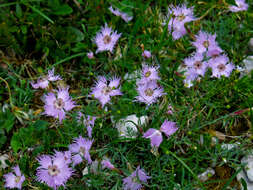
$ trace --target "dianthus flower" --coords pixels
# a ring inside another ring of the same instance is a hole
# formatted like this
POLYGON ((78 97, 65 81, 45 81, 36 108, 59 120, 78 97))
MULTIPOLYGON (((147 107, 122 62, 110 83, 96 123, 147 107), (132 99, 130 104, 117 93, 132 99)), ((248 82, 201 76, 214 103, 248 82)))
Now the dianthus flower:
POLYGON ((111 6, 110 5, 109 9, 114 15, 119 16, 126 22, 128 22, 132 20, 133 18, 134 17, 130 16, 126 13, 120 11, 119 9, 115 8, 115 9, 111 6))
POLYGON ((143 57, 146 58, 150 58, 151 56, 151 52, 147 50, 144 50, 142 54, 143 57))
POLYGON ((237 6, 236 6, 233 5, 229 6, 229 10, 233 12, 246 11, 247 11, 248 7, 248 4, 244 1, 246 0, 235 0, 235 2, 237 6))
POLYGON ((80 138, 75 138, 73 144, 69 145, 69 149, 71 152, 73 156, 72 155, 73 164, 74 166, 82 162, 84 158, 86 160, 89 164, 92 163, 91 157, 90 156, 89 151, 92 145, 93 141, 94 140, 91 140, 84 138, 80 136, 78 137, 80 138))
POLYGON ((70 151, 58 152, 60 151, 55 151, 55 157, 63 157, 65 161, 66 164, 70 164, 72 162, 71 158, 72 160, 72 156, 70 151))
POLYGON ((151 178, 151 177, 147 175, 143 169, 140 169, 139 165, 136 170, 129 176, 123 179, 123 189, 126 190, 139 190, 144 186, 141 184, 146 183, 147 183, 147 180, 151 178))
POLYGON ((22 184, 25 180, 25 176, 21 174, 21 172, 19 166, 17 165, 18 166, 13 167, 14 173, 10 173, 6 174, 3 176, 5 180, 5 184, 4 187, 12 189, 15 188, 21 189, 22 188, 22 184))
POLYGON ((138 84, 142 83, 146 83, 152 80, 160 80, 160 78, 158 74, 158 68, 160 67, 153 66, 143 65, 142 70, 141 76, 141 80, 137 82, 138 84))
POLYGON ((61 186, 65 186, 65 184, 69 178, 70 178, 73 173, 72 169, 68 166, 68 164, 65 160, 63 156, 59 155, 49 156, 51 155, 41 155, 43 156, 39 156, 38 159, 37 159, 40 165, 37 169, 37 179, 39 182, 46 183, 47 185, 55 190, 59 188, 61 186))
POLYGON ((94 55, 92 51, 91 51, 87 53, 87 57, 90 59, 93 59, 94 57, 94 55))
POLYGON ((193 81, 197 79, 198 78, 198 74, 191 69, 190 70, 188 69, 184 74, 185 77, 184 82, 185 86, 189 88, 192 86, 193 86, 193 81))
POLYGON ((87 127, 87 130, 89 138, 93 137, 92 136, 92 128, 93 128, 95 123, 96 117, 88 115, 85 115, 80 112, 78 114, 78 121, 83 124, 83 125, 87 127))
POLYGON ((209 65, 212 69, 212 77, 215 77, 220 78, 222 75, 228 78, 232 71, 235 67, 232 63, 229 63, 229 59, 226 55, 222 55, 217 57, 216 57, 209 60, 209 65))
POLYGON ((195 20, 196 19, 194 16, 193 11, 193 7, 189 8, 184 4, 181 5, 176 7, 172 6, 168 8, 168 16, 166 17, 170 18, 168 25, 168 30, 173 33, 172 34, 173 39, 176 40, 180 38, 186 34, 187 32, 185 28, 184 24, 195 20))
POLYGON ((95 86, 93 88, 92 86, 92 91, 90 95, 94 97, 99 100, 102 105, 103 108, 105 104, 109 102, 112 96, 121 95, 123 95, 122 94, 119 88, 120 82, 120 78, 117 78, 115 77, 110 80, 109 79, 109 84, 105 77, 101 76, 100 76, 97 81, 95 86))
POLYGON ((49 81, 53 81, 62 80, 62 78, 58 75, 54 75, 54 67, 53 69, 48 71, 48 75, 47 75, 43 77, 38 78, 37 83, 35 83, 31 82, 32 87, 36 89, 41 88, 43 89, 48 87, 49 83, 49 81))
POLYGON ((207 54, 207 56, 218 56, 221 52, 222 54, 222 50, 218 45, 216 41, 216 34, 212 35, 202 31, 201 31, 194 37, 196 37, 196 41, 191 43, 195 46, 197 50, 198 51, 196 52, 201 54, 206 52, 207 54))
POLYGON ((96 36, 94 40, 98 48, 96 51, 96 53, 106 51, 110 51, 112 54, 115 45, 120 37, 121 36, 121 32, 120 34, 117 34, 117 30, 115 33, 112 29, 112 28, 107 26, 107 23, 104 28, 103 26, 101 30, 102 31, 97 32, 96 36))
POLYGON ((112 164, 111 163, 108 159, 104 159, 104 161, 103 159, 101 163, 102 165, 103 170, 105 168, 107 168, 111 170, 115 169, 114 165, 112 164))
POLYGON ((158 148, 163 140, 162 133, 163 132, 168 137, 175 133, 178 129, 176 126, 176 123, 171 121, 165 120, 160 128, 160 130, 155 129, 151 128, 146 131, 143 136, 145 138, 149 138, 151 141, 151 145, 152 147, 156 147, 158 148))
POLYGON ((44 107, 45 111, 44 114, 49 116, 53 116, 54 118, 58 118, 60 122, 65 118, 65 113, 66 111, 70 111, 72 109, 76 106, 74 101, 72 101, 71 97, 70 97, 68 92, 68 88, 64 88, 66 89, 60 89, 55 92, 57 92, 57 96, 56 97, 55 93, 51 92, 45 95, 44 94, 43 100, 45 104, 44 107))
POLYGON ((164 95, 163 90, 163 88, 158 86, 156 81, 152 81, 152 80, 145 83, 139 83, 137 88, 138 94, 138 96, 136 98, 137 101, 142 102, 148 105, 150 105, 156 102, 158 98, 164 95))
POLYGON ((195 73, 198 75, 204 76, 205 73, 208 65, 207 63, 203 61, 203 57, 204 58, 202 54, 199 54, 197 53, 195 54, 191 57, 187 58, 184 60, 184 64, 188 67, 188 70, 193 70, 190 72, 195 73))

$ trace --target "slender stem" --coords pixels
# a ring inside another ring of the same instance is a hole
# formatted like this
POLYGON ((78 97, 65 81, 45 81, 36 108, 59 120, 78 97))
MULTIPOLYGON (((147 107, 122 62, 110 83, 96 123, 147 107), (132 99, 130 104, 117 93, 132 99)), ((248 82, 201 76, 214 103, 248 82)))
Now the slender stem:
POLYGON ((1 77, 0 76, 0 80, 2 80, 6 85, 8 90, 10 103, 11 107, 13 108, 14 105, 13 104, 11 95, 11 91, 7 81, 1 77))

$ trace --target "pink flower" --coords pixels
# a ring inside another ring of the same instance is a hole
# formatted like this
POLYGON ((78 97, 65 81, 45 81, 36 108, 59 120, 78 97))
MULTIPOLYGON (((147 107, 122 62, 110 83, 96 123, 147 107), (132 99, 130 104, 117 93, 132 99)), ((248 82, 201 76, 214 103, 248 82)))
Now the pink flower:
POLYGON ((81 123, 85 126, 87 127, 88 137, 91 138, 92 138, 92 128, 93 128, 95 123, 96 117, 88 115, 85 115, 80 112, 79 111, 78 118, 79 123, 81 123))
POLYGON ((70 164, 72 162, 71 158, 72 160, 72 156, 70 151, 58 152, 60 151, 55 151, 55 157, 63 157, 65 161, 66 164, 70 164))
POLYGON ((146 183, 147 183, 147 180, 151 178, 151 177, 147 175, 143 169, 140 169, 139 165, 136 170, 129 176, 123 179, 123 189, 126 190, 139 190, 144 186, 141 184, 146 183))
POLYGON ((114 15, 119 16, 126 22, 128 22, 132 20, 133 18, 134 17, 130 16, 126 13, 119 11, 119 9, 115 8, 114 10, 112 6, 110 6, 109 9, 114 15))
POLYGON ((209 65, 212 69, 212 77, 215 77, 220 78, 222 75, 228 78, 232 71, 235 67, 232 63, 229 63, 229 59, 226 55, 222 55, 217 57, 216 57, 209 60, 209 65))
POLYGON ((174 111, 172 106, 170 105, 168 105, 168 107, 167 114, 172 115, 174 111))
POLYGON ((62 78, 58 75, 54 75, 54 67, 53 69, 48 71, 48 75, 47 76, 38 78, 37 83, 35 83, 31 82, 32 87, 36 89, 41 88, 43 89, 48 87, 49 83, 49 81, 53 81, 62 80, 62 78))
POLYGON ((150 105, 156 102, 158 98, 165 94, 164 92, 163 94, 163 88, 158 86, 156 81, 149 81, 145 83, 139 83, 137 88, 138 96, 136 98, 137 101, 142 102, 148 105, 150 105))
POLYGON ((112 29, 112 28, 107 26, 107 24, 105 24, 105 27, 102 27, 101 31, 97 32, 96 36, 94 40, 98 48, 96 51, 96 53, 106 51, 110 51, 112 54, 115 45, 120 37, 121 36, 121 32, 120 34, 117 34, 117 30, 115 33, 112 29))
POLYGON ((76 106, 74 101, 72 101, 71 97, 70 97, 68 92, 68 88, 64 88, 66 89, 60 89, 56 91, 57 95, 57 96, 53 93, 51 92, 45 95, 44 94, 43 100, 45 104, 44 107, 45 111, 44 114, 50 116, 55 117, 53 118, 58 118, 60 122, 65 118, 65 113, 66 111, 70 111, 72 109, 76 106))
POLYGON ((43 155, 37 158, 40 165, 37 169, 37 179, 39 182, 46 183, 47 185, 55 190, 56 190, 61 186, 63 185, 64 186, 67 181, 71 176, 73 174, 73 170, 69 167, 63 156, 59 155, 49 156, 51 155, 43 155))
POLYGON ((166 16, 170 19, 168 25, 168 30, 173 33, 172 34, 173 39, 176 40, 180 38, 186 34, 187 32, 184 26, 184 24, 195 20, 196 19, 194 16, 193 11, 193 7, 189 8, 184 4, 181 5, 176 7, 173 6, 169 7, 168 12, 168 16, 166 16))
POLYGON ((93 59, 94 57, 94 55, 92 51, 91 51, 87 53, 87 57, 90 59, 93 59))
POLYGON ((185 77, 184 82, 185 86, 189 88, 192 86, 193 86, 193 81, 197 79, 198 78, 198 74, 195 72, 193 71, 195 70, 190 69, 188 70, 184 73, 185 77))
POLYGON ((170 122, 172 121, 165 120, 160 128, 160 130, 155 129, 151 128, 146 131, 143 136, 145 138, 149 138, 151 141, 151 145, 152 147, 156 147, 158 148, 163 140, 162 133, 162 132, 165 133, 166 136, 169 137, 177 131, 178 129, 175 122, 170 122))
POLYGON ((160 80, 160 78, 158 74, 158 68, 160 67, 153 66, 149 66, 144 64, 142 68, 141 79, 141 80, 137 82, 139 84, 146 83, 152 80, 160 80))
POLYGON ((142 54, 143 57, 146 58, 150 58, 151 56, 151 55, 150 51, 146 50, 144 50, 144 52, 142 54))
POLYGON ((248 4, 244 1, 246 0, 235 0, 235 2, 237 6, 232 5, 230 6, 229 7, 230 11, 235 12, 243 11, 247 11, 248 7, 248 4))
POLYGON ((223 52, 221 48, 218 45, 216 41, 216 34, 212 35, 202 31, 201 31, 194 37, 196 37, 196 41, 191 43, 195 46, 197 50, 197 53, 202 54, 206 52, 207 54, 207 56, 216 56, 223 52))
POLYGON ((7 188, 13 189, 16 188, 20 189, 22 188, 22 184, 25 180, 25 176, 21 174, 21 172, 19 167, 18 165, 13 168, 14 172, 15 173, 10 173, 3 175, 4 179, 5 179, 5 183, 4 187, 7 188))
POLYGON ((91 140, 84 138, 80 136, 78 137, 80 138, 75 138, 73 144, 69 145, 69 149, 73 155, 72 157, 73 163, 74 166, 82 162, 84 158, 86 160, 90 165, 92 162, 89 152, 90 149, 92 145, 93 141, 94 140, 91 140))
POLYGON ((207 64, 207 63, 203 61, 204 58, 202 54, 199 54, 197 53, 195 54, 191 57, 187 58, 184 60, 184 64, 188 67, 188 70, 191 70, 192 73, 196 73, 198 75, 204 76, 205 73, 208 65, 207 64))
POLYGON ((115 169, 114 165, 113 164, 112 165, 110 161, 106 159, 107 160, 104 160, 101 162, 103 170, 105 168, 107 168, 111 170, 115 169))
POLYGON ((121 95, 123 95, 122 94, 119 88, 120 82, 120 78, 117 78, 115 77, 110 80, 109 79, 109 84, 105 77, 101 76, 100 76, 97 81, 95 86, 93 88, 92 86, 92 91, 90 95, 94 97, 99 100, 102 105, 103 108, 105 104, 109 102, 112 96, 121 95))

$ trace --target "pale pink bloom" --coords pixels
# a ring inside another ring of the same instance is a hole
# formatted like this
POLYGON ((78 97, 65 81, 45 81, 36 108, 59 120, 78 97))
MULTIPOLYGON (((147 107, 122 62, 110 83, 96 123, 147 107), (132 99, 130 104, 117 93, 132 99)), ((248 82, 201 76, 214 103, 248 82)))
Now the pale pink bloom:
POLYGON ((137 88, 138 96, 136 98, 137 101, 144 103, 148 105, 150 105, 156 102, 158 98, 165 94, 163 90, 163 88, 158 86, 156 81, 152 81, 152 80, 145 83, 139 83, 137 88))
POLYGON ((62 80, 62 78, 58 75, 54 75, 54 67, 52 70, 48 70, 48 74, 47 76, 38 78, 37 83, 35 83, 31 82, 32 87, 36 89, 41 88, 43 89, 48 87, 49 83, 49 81, 53 81, 62 80))
POLYGON ((56 95, 55 93, 51 92, 45 95, 44 94, 43 100, 45 104, 44 107, 45 110, 43 114, 54 117, 54 118, 58 118, 60 122, 65 118, 65 113, 66 111, 70 111, 72 109, 76 106, 75 103, 69 95, 68 90, 68 88, 64 88, 66 89, 61 89, 54 91, 58 94, 56 95))
POLYGON ((193 7, 189 8, 184 4, 174 7, 174 6, 169 7, 167 17, 170 19, 168 25, 168 29, 172 34, 173 39, 176 40, 180 38, 186 34, 187 32, 185 28, 184 24, 195 20, 196 19, 194 16, 193 11, 193 7))
POLYGON ((91 51, 87 53, 87 57, 90 59, 93 59, 94 57, 94 55, 92 51, 91 51))
POLYGON ((94 41, 96 44, 98 48, 96 51, 96 53, 106 51, 110 51, 112 54, 115 45, 120 37, 121 36, 121 32, 120 34, 117 34, 117 30, 116 32, 112 30, 112 28, 107 26, 107 24, 105 24, 105 26, 98 32, 97 33, 95 38, 94 41))
POLYGON ((90 138, 92 138, 92 129, 94 126, 96 118, 95 116, 85 115, 80 112, 78 114, 78 119, 79 123, 82 123, 87 129, 89 139, 90 138))
POLYGON ((195 42, 192 42, 193 46, 195 46, 197 50, 197 53, 202 54, 206 52, 207 54, 207 56, 217 56, 224 51, 220 48, 216 41, 216 34, 212 35, 207 33, 203 31, 201 31, 195 36, 196 38, 195 42))
POLYGON ((212 69, 212 77, 215 77, 220 78, 222 76, 229 77, 229 76, 234 69, 236 67, 231 63, 229 62, 229 58, 225 55, 221 55, 221 56, 216 57, 209 60, 209 65, 212 69))
POLYGON ((188 68, 188 70, 191 70, 191 73, 196 73, 198 75, 204 76, 205 73, 208 65, 207 64, 207 63, 203 61, 204 57, 202 54, 197 53, 192 56, 188 58, 184 59, 184 63, 188 68))
POLYGON ((90 95, 94 97, 99 100, 102 105, 103 108, 104 106, 104 105, 110 101, 112 96, 122 95, 122 94, 119 88, 120 88, 120 78, 113 77, 113 78, 108 81, 107 81, 105 77, 101 76, 99 78, 98 76, 98 81, 97 81, 95 86, 93 88, 92 86, 92 91, 90 95))
POLYGON ((143 57, 146 58, 150 58, 151 56, 151 52, 147 50, 144 50, 142 54, 143 57))
POLYGON ((152 80, 160 80, 160 78, 158 74, 158 71, 159 67, 155 66, 149 66, 145 64, 144 64, 142 68, 141 78, 142 79, 138 81, 137 84, 137 85, 141 84, 146 83, 152 80))
POLYGON ((174 111, 173 107, 170 105, 169 104, 167 110, 168 108, 167 113, 167 114, 172 115, 174 111))
POLYGON ((229 6, 230 11, 235 12, 243 11, 247 11, 248 9, 248 4, 244 1, 246 0, 235 0, 236 6, 233 5, 229 6))
POLYGON ((119 11, 119 9, 115 8, 115 9, 111 6, 110 5, 109 9, 114 15, 119 16, 126 22, 128 22, 132 20, 133 18, 134 17, 130 16, 126 13, 119 11))
POLYGON ((110 161, 106 159, 107 160, 104 160, 101 162, 103 170, 105 168, 107 168, 111 170, 115 169, 114 165, 113 164, 112 165, 110 161))
POLYGON ((7 188, 13 189, 16 188, 20 189, 22 188, 22 184, 25 180, 25 176, 23 175, 22 174, 18 165, 13 168, 14 172, 15 173, 10 173, 3 175, 4 180, 5 178, 5 183, 4 187, 7 188))
POLYGON ((159 130, 153 128, 147 129, 149 130, 145 132, 143 136, 145 138, 149 138, 151 141, 151 145, 152 147, 156 147, 158 148, 163 140, 162 133, 163 131, 168 138, 178 130, 177 126, 176 128, 176 123, 171 121, 165 120, 159 130))

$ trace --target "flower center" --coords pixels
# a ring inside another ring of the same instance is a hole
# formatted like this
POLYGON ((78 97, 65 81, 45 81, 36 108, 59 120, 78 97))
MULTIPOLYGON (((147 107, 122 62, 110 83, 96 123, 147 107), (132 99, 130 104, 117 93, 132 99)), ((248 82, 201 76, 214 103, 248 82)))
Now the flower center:
POLYGON ((219 64, 217 68, 218 68, 219 71, 224 71, 225 69, 225 65, 223 64, 219 64))
POLYGON ((200 61, 196 61, 194 64, 194 68, 196 69, 200 69, 202 67, 202 63, 200 61))
POLYGON ((52 165, 54 166, 48 166, 48 173, 49 175, 55 177, 53 176, 57 176, 60 172, 56 165, 52 165))
POLYGON ((109 35, 105 35, 103 40, 104 42, 104 44, 109 44, 111 41, 111 37, 109 35))
POLYGON ((85 147, 80 147, 79 151, 82 157, 83 156, 85 155, 85 147))
POLYGON ((62 109, 65 105, 64 101, 62 100, 64 99, 59 98, 55 100, 54 103, 54 107, 57 109, 62 109))
POLYGON ((203 46, 206 48, 210 47, 209 46, 209 40, 208 42, 207 40, 203 42, 203 46))
POLYGON ((15 179, 15 183, 18 183, 21 179, 21 177, 20 176, 16 176, 15 179))
POLYGON ((182 14, 178 16, 178 20, 181 21, 182 21, 186 18, 184 14, 182 14))
POLYGON ((148 78, 151 74, 151 72, 149 71, 145 73, 145 77, 148 78))
POLYGON ((108 86, 107 86, 102 89, 102 93, 105 95, 108 95, 112 90, 112 88, 108 86))
POLYGON ((145 90, 146 97, 147 96, 152 96, 154 92, 152 89, 149 88, 145 90))

